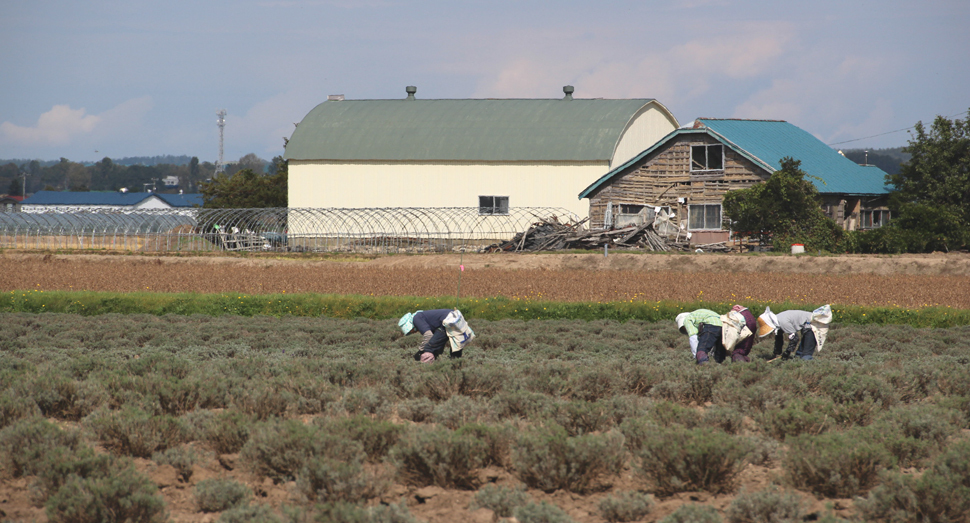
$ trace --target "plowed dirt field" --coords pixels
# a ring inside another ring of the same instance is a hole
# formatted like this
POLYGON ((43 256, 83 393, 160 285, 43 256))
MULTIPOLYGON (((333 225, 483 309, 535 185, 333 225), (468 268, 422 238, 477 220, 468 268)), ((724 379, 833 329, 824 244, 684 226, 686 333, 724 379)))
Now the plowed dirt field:
POLYGON ((891 256, 816 256, 691 254, 659 255, 612 253, 607 257, 602 254, 539 254, 393 255, 369 259, 338 257, 316 259, 257 256, 242 258, 207 256, 152 257, 108 255, 60 255, 6 252, 0 256, 0 290, 63 290, 179 292, 268 294, 273 292, 419 296, 453 296, 460 290, 461 298, 503 296, 522 299, 601 302, 634 300, 719 301, 746 300, 911 307, 946 306, 970 309, 970 256, 965 253, 891 256))

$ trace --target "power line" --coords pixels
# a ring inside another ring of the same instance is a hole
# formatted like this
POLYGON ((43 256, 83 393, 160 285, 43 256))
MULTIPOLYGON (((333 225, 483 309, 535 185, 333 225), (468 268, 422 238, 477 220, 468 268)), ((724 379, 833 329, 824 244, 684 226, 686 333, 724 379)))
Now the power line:
MULTIPOLYGON (((916 125, 905 128, 882 133, 874 135, 861 138, 843 141, 826 144, 831 146, 836 145, 853 142, 864 140, 871 138, 882 136, 898 132, 906 131, 914 128, 916 125)), ((964 113, 955 113, 955 114, 944 117, 946 118, 951 118, 960 115, 964 113)))

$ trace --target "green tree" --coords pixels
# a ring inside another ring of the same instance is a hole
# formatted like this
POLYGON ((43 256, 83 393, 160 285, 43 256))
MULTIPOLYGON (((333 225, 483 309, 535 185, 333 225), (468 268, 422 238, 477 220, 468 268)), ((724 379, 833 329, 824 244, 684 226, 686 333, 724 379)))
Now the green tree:
POLYGON ((887 181, 896 188, 889 201, 893 218, 890 226, 899 231, 909 231, 911 237, 924 240, 908 246, 910 251, 949 250, 966 246, 970 241, 970 145, 970 109, 965 120, 950 120, 942 116, 937 116, 928 132, 921 122, 917 123, 905 151, 911 155, 911 159, 902 165, 899 174, 887 176, 887 181))
POLYGON ((264 175, 247 168, 230 175, 225 173, 214 176, 211 180, 200 184, 200 191, 203 197, 203 208, 250 208, 287 207, 287 161, 274 158, 273 164, 277 167, 275 173, 271 175, 264 175))
POLYGON ((772 173, 767 182, 757 184, 749 188, 730 191, 724 196, 723 207, 726 215, 732 219, 734 230, 748 232, 764 241, 771 241, 775 250, 786 250, 790 243, 804 243, 809 250, 838 251, 843 234, 841 228, 821 211, 821 200, 818 190, 811 181, 804 179, 807 175, 800 167, 801 161, 786 157, 781 160, 781 169, 772 173))

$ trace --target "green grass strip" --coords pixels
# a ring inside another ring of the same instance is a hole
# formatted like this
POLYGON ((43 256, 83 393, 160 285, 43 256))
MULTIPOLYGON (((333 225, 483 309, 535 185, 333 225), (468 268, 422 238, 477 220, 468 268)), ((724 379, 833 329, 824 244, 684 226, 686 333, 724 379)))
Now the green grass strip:
MULTIPOLYGON (((211 316, 232 315, 249 316, 264 315, 280 317, 285 315, 317 317, 387 319, 396 318, 406 312, 421 309, 452 308, 456 305, 453 297, 413 297, 306 294, 286 294, 252 295, 241 293, 202 294, 192 293, 128 293, 73 291, 8 291, 0 300, 0 312, 59 313, 94 315, 111 313, 164 315, 169 314, 187 315, 198 314, 211 316)), ((701 308, 727 312, 735 303, 698 302, 641 301, 603 302, 563 302, 522 300, 496 297, 482 299, 470 298, 462 300, 458 305, 466 317, 495 321, 504 319, 535 320, 567 319, 574 320, 614 320, 671 321, 678 313, 701 308)), ((950 327, 970 324, 970 310, 945 307, 916 308, 845 306, 833 304, 833 322, 842 324, 909 325, 916 327, 950 327)), ((769 303, 752 301, 743 304, 759 315, 767 305, 777 312, 789 309, 811 310, 822 304, 792 303, 769 303)))

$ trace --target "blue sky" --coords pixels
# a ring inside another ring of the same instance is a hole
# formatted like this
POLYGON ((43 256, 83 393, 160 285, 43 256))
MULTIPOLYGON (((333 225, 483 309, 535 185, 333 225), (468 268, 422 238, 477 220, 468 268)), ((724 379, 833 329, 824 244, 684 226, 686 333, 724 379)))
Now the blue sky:
POLYGON ((217 110, 226 109, 225 158, 229 162, 251 152, 267 160, 283 153, 283 137, 291 136, 295 124, 330 94, 343 94, 349 99, 404 98, 406 85, 417 85, 419 98, 560 98, 563 84, 575 85, 575 98, 657 98, 684 124, 698 117, 788 120, 828 143, 845 142, 836 148, 879 148, 905 145, 910 135, 901 130, 939 115, 964 118, 970 103, 970 4, 967 0, 799 1, 668 0, 572 1, 232 0, 176 0, 154 1, 0 0, 0 158, 85 161, 131 156, 188 155, 212 162, 218 158, 217 110))

